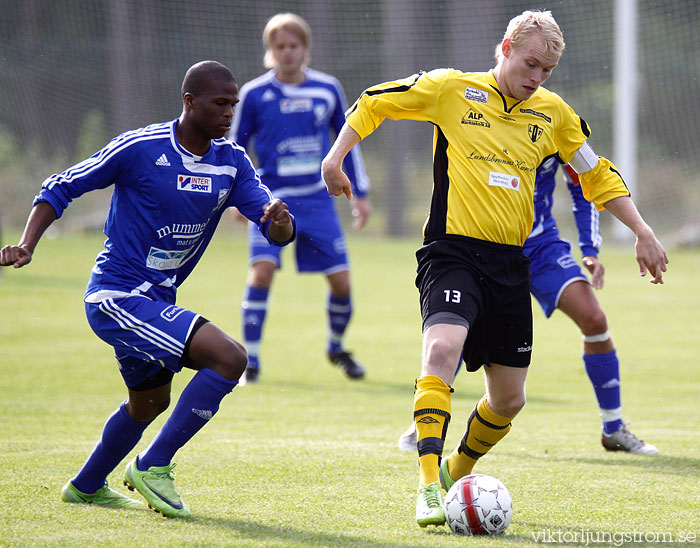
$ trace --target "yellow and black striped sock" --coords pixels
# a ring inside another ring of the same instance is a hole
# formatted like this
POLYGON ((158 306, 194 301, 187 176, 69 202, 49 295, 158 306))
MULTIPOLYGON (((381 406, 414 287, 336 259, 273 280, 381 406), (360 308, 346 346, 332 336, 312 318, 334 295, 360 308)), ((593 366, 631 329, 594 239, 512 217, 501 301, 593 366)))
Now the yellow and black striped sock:
POLYGON ((467 422, 467 430, 459 445, 450 455, 447 459, 448 470, 451 478, 455 480, 472 473, 476 461, 486 453, 510 431, 512 418, 502 416, 495 413, 489 406, 485 395, 473 410, 467 422))
POLYGON ((414 418, 417 429, 417 446, 419 458, 420 474, 420 484, 424 485, 439 481, 439 467, 451 412, 451 394, 453 390, 438 377, 434 376, 424 376, 416 381, 416 386, 414 398, 414 418))

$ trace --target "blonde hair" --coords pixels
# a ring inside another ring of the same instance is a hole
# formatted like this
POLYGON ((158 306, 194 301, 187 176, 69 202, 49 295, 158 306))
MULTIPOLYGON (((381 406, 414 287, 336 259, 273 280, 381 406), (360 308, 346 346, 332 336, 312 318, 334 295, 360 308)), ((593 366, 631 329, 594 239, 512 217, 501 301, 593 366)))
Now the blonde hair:
MULTIPOLYGON (((510 20, 502 40, 509 39, 512 48, 519 48, 534 32, 539 32, 545 41, 545 46, 547 51, 559 57, 563 53, 565 46, 562 32, 549 10, 543 11, 528 10, 510 20)), ((496 48, 496 59, 500 61, 502 41, 496 48)))
POLYGON ((307 22, 301 17, 292 13, 280 13, 271 17, 268 21, 263 31, 262 41, 266 51, 263 59, 264 67, 270 69, 278 67, 272 52, 272 43, 274 36, 279 30, 283 30, 296 36, 307 49, 307 53, 304 62, 305 67, 309 65, 310 60, 311 38, 311 29, 307 22))

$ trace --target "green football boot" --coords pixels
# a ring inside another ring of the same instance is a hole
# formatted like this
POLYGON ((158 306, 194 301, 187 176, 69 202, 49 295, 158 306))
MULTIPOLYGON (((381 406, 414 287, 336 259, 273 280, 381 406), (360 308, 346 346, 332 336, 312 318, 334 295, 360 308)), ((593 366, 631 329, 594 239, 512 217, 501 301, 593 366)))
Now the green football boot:
POLYGON ((447 459, 442 459, 440 467, 439 477, 441 486, 445 491, 449 491, 449 490, 455 482, 450 475, 448 470, 447 459))
POLYGON ((104 486, 93 494, 87 494, 80 491, 74 487, 70 480, 62 489, 60 499, 65 502, 95 504, 118 507, 129 506, 144 506, 141 502, 130 498, 119 493, 108 487, 106 480, 104 486))
POLYGON ((425 527, 429 525, 442 526, 446 521, 443 505, 442 496, 439 482, 435 482, 430 484, 420 486, 416 504, 416 521, 420 527, 425 527))
POLYGON ((150 508, 168 517, 186 517, 190 516, 190 510, 180 497, 174 485, 174 464, 158 467, 154 466, 145 471, 139 471, 135 458, 127 465, 123 484, 130 490, 137 490, 146 500, 150 508))

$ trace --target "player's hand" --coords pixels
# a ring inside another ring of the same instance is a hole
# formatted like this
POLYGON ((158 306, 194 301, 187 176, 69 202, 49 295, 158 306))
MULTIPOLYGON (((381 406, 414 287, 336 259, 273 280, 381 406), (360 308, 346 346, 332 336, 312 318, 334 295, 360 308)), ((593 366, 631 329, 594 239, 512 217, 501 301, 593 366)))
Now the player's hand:
POLYGON ((351 212, 355 220, 352 225, 354 229, 360 229, 365 225, 370 216, 371 210, 371 204, 368 198, 358 198, 353 199, 351 203, 351 212))
POLYGON ((288 207, 286 203, 279 199, 275 199, 263 206, 263 215, 260 219, 261 224, 269 221, 278 226, 285 226, 291 224, 291 219, 288 207))
POLYGON ((350 180, 340 167, 336 167, 324 160, 322 164, 322 177, 327 187, 327 192, 335 197, 345 193, 346 199, 353 200, 353 195, 350 180))
POLYGON ((11 265, 15 268, 19 268, 29 263, 32 259, 32 252, 21 246, 8 245, 0 249, 0 266, 9 266, 11 265))
POLYGON ((584 256, 582 262, 591 274, 591 284, 596 289, 602 289, 604 284, 604 275, 605 269, 602 263, 594 256, 584 256))
POLYGON ((663 273, 667 270, 666 266, 669 262, 668 257, 663 247, 651 231, 637 236, 637 240, 635 246, 636 259, 640 269, 640 273, 642 277, 646 276, 647 272, 652 276, 651 283, 656 284, 663 284, 663 273))

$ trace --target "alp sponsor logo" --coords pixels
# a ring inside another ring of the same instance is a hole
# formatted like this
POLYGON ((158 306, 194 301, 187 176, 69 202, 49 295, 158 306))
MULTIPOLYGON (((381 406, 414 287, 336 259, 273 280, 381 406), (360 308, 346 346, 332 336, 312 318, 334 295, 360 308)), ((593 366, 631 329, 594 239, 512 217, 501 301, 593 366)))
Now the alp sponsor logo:
POLYGON ((202 177, 186 175, 178 175, 177 186, 178 190, 191 192, 210 193, 212 192, 212 177, 202 177))
POLYGON ((542 135, 544 131, 541 127, 536 124, 528 124, 528 134, 530 139, 533 143, 537 142, 542 135))
POLYGON ((466 87, 464 95, 467 100, 475 101, 480 102, 485 104, 488 103, 488 99, 489 95, 487 91, 481 90, 474 88, 470 87, 466 87))
POLYGON ((473 125, 483 127, 490 128, 490 123, 484 118, 483 114, 478 112, 471 108, 464 116, 461 121, 462 124, 473 125))

